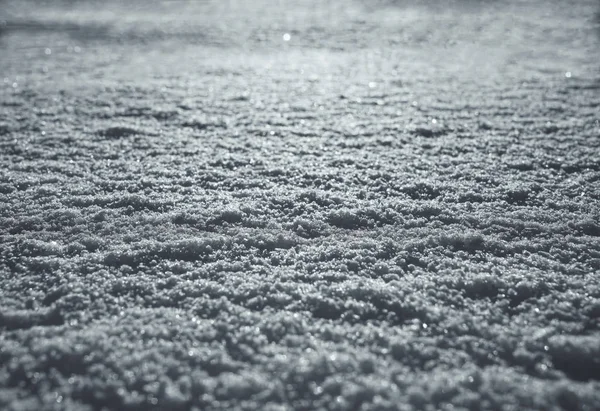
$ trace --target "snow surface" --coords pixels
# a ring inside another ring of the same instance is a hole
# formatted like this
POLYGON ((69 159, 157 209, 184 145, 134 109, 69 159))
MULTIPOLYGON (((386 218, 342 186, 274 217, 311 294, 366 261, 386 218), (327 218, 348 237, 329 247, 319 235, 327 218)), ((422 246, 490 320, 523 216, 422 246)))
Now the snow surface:
POLYGON ((599 410, 600 404, 600 9, 597 1, 389 1, 78 1, 4 1, 0 2, 0 404, 2 410, 273 410, 599 410))

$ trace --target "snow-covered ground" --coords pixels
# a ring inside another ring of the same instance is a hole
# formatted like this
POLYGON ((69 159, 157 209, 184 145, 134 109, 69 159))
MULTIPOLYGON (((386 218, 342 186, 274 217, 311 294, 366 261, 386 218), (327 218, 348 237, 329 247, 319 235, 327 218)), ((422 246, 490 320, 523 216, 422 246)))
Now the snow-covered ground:
POLYGON ((599 410, 600 401, 600 4, 596 1, 410 1, 406 0, 190 1, 30 1, 0 0, 0 408, 8 410, 313 410, 599 410))

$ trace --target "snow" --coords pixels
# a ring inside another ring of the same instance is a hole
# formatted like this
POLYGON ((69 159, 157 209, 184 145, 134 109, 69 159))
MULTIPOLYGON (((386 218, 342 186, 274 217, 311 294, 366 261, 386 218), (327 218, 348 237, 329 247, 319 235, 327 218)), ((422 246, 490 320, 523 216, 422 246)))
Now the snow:
POLYGON ((566 7, 559 1, 452 2, 366 1, 214 2, 8 1, 0 9, 0 322, 0 408, 10 410, 146 410, 305 410, 478 410, 483 409, 600 410, 600 241, 600 162, 598 68, 597 2, 581 0, 566 7))

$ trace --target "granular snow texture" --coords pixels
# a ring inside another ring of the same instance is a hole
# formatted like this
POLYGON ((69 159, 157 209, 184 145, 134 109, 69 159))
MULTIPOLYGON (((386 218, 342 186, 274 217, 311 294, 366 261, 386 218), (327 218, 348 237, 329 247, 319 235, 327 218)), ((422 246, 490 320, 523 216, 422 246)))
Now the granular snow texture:
POLYGON ((596 1, 312 1, 3 1, 0 11, 0 410, 21 410, 600 410, 600 4, 596 1))

